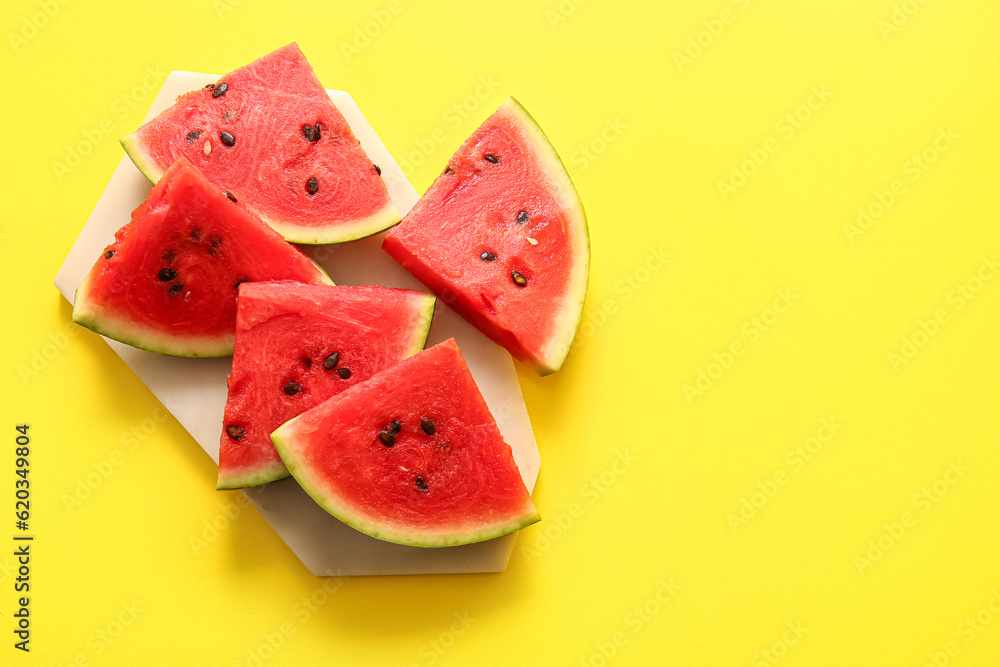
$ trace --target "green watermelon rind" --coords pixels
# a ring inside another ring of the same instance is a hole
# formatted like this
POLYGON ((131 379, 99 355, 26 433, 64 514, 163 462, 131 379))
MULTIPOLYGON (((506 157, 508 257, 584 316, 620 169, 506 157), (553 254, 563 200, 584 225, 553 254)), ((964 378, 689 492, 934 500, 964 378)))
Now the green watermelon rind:
POLYGON ((163 175, 164 170, 160 168, 149 158, 140 145, 136 131, 119 140, 121 145, 134 164, 139 170, 151 183, 156 184, 163 175))
POLYGON ((288 478, 291 474, 285 465, 279 463, 273 466, 267 468, 256 470, 251 473, 240 475, 235 475, 224 477, 220 474, 216 489, 219 490, 237 490, 249 487, 258 486, 288 478))
POLYGON ((501 106, 515 115, 529 134, 528 138, 536 149, 535 153, 548 176, 550 182, 558 185, 557 191, 563 198, 564 207, 571 220, 577 222, 568 227, 576 234, 570 239, 574 258, 580 258, 573 266, 570 278, 570 288, 566 295, 563 309, 554 318, 559 325, 546 342, 539 359, 529 361, 540 375, 548 375, 560 369, 572 345, 582 318, 584 304, 588 287, 590 249, 587 219, 579 194, 557 152, 542 129, 530 114, 512 95, 501 106))
POLYGON ((288 469, 308 495, 329 513, 344 523, 361 532, 377 539, 406 546, 433 548, 458 546, 485 541, 513 533, 539 521, 541 517, 537 511, 510 520, 505 523, 467 532, 451 532, 442 534, 411 531, 395 530, 365 519, 345 503, 338 502, 337 497, 323 491, 321 481, 311 474, 308 468, 301 464, 301 459, 294 448, 298 418, 293 418, 271 433, 271 439, 288 469))
POLYGON ((368 237, 383 231, 400 222, 401 217, 392 202, 371 216, 348 224, 340 224, 334 228, 319 228, 290 224, 285 222, 262 216, 265 221, 288 241, 307 245, 336 244, 352 241, 368 237))
POLYGON ((424 349, 433 319, 437 301, 435 295, 427 293, 423 298, 424 302, 418 310, 419 318, 415 331, 422 332, 422 335, 415 336, 408 356, 412 356, 424 349))
MULTIPOLYGON (((227 476, 220 470, 216 490, 229 490, 240 489, 265 484, 289 477, 291 473, 285 465, 278 464, 267 468, 240 475, 231 475, 227 476)), ((413 327, 412 344, 406 355, 411 356, 423 350, 430 330, 437 300, 433 294, 425 293, 420 296, 422 303, 416 310, 418 318, 413 327)))

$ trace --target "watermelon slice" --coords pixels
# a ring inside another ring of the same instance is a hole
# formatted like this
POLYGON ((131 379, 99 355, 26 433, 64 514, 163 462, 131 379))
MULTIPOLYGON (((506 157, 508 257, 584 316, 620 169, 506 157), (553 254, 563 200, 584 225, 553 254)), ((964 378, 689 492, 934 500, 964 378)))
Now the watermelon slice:
POLYGON ((304 489, 326 510, 354 528, 379 539, 411 546, 440 547, 472 543, 511 533, 535 522, 540 518, 518 471, 510 447, 504 441, 453 339, 449 339, 371 377, 279 427, 271 436, 285 464, 304 489))
POLYGON ((171 107, 122 140, 122 145, 138 168, 154 183, 177 157, 184 156, 203 171, 209 180, 234 194, 289 241, 304 243, 336 243, 367 236, 397 223, 401 219, 391 201, 379 168, 370 161, 340 111, 336 108, 297 45, 292 43, 222 77, 216 84, 183 95, 171 107))
POLYGON ((417 204, 384 239, 383 248, 446 303, 514 356, 547 374, 560 368, 568 352, 580 320, 587 287, 589 256, 588 229, 582 204, 556 152, 531 116, 511 97, 466 140, 417 204))
POLYGON ((235 350, 220 445, 218 489, 230 489, 262 484, 289 476, 268 435, 291 418, 422 349, 430 327, 435 301, 433 295, 407 290, 375 286, 345 287, 314 286, 288 282, 246 283, 240 287, 235 350))
POLYGON ((76 292, 72 320, 100 334, 149 351, 184 357, 216 357, 231 354, 234 346, 238 284, 256 280, 289 280, 327 285, 333 284, 327 275, 304 254, 208 180, 183 157, 170 167, 145 200, 132 214, 131 222, 119 229, 112 244, 105 249, 76 292))

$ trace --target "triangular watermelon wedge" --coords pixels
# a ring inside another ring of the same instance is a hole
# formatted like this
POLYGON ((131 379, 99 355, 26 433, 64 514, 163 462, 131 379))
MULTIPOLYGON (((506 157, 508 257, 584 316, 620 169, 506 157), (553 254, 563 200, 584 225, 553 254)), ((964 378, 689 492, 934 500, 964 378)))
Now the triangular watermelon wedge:
POLYGON ((510 446, 506 444, 453 338, 409 358, 326 401, 280 427, 270 436, 295 479, 322 507, 348 525, 381 540, 419 547, 444 547, 482 541, 517 531, 540 518, 517 468, 510 446))
POLYGON ((510 98, 465 141, 416 205, 384 239, 383 249, 438 295, 442 300, 521 361, 533 364, 542 375, 559 369, 567 355, 580 320, 587 287, 589 254, 587 222, 580 199, 556 152, 534 120, 515 99, 510 98))
POLYGON ((301 243, 337 243, 368 236, 400 221, 377 166, 370 161, 341 112, 336 108, 296 43, 292 43, 220 78, 217 83, 182 95, 175 104, 122 140, 124 148, 138 168, 154 183, 177 157, 185 156, 213 182, 234 194, 289 241, 301 243))
POLYGON ((132 215, 132 220, 116 232, 114 244, 107 246, 75 294, 73 321, 105 336, 152 352, 185 357, 215 357, 231 355, 234 344, 238 285, 245 281, 290 280, 325 285, 333 284, 321 268, 226 193, 210 182, 183 157, 173 164, 132 215))
POLYGON ((240 287, 234 358, 220 444, 218 489, 230 489, 262 484, 289 476, 269 437, 271 432, 289 419, 423 349, 434 312, 433 294, 376 286, 314 286, 288 282, 247 283, 240 287))

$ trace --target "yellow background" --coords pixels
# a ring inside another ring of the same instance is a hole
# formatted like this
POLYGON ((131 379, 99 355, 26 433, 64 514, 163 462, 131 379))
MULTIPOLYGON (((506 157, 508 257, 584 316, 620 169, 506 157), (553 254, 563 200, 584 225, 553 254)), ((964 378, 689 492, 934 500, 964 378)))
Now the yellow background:
POLYGON ((32 439, 32 653, 13 649, 13 546, 0 548, 0 664, 367 665, 653 665, 985 665, 1000 662, 1000 510, 997 402, 1000 280, 991 266, 1000 251, 998 137, 1000 5, 992 0, 697 1, 641 4, 570 0, 535 3, 383 2, 283 5, 247 0, 159 3, 17 0, 2 10, 0 149, 3 346, 0 535, 13 534, 14 425, 27 421, 32 439), (590 287, 579 341, 562 371, 544 379, 518 369, 544 463, 534 496, 544 521, 523 531, 504 574, 323 580, 311 576, 265 522, 233 492, 216 492, 214 464, 96 335, 76 328, 51 279, 122 155, 117 139, 137 127, 165 73, 175 69, 224 73, 296 39, 326 86, 349 91, 421 193, 461 141, 510 93, 540 122, 565 161, 587 208, 592 246, 590 287))

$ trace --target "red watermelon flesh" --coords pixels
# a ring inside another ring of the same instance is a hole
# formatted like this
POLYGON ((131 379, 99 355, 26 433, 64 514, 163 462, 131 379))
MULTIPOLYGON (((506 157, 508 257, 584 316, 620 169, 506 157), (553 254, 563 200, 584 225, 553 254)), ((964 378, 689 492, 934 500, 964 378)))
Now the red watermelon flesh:
POLYGON ((183 156, 199 167, 211 181, 233 193, 289 241, 304 243, 335 243, 363 237, 385 229, 400 220, 377 167, 370 161, 340 111, 336 108, 297 45, 292 43, 220 78, 216 84, 184 94, 169 108, 121 141, 138 168, 154 183, 174 160, 183 156))
POLYGON ((417 204, 384 239, 383 248, 445 302, 519 360, 533 364, 542 374, 558 370, 568 352, 580 320, 587 284, 589 249, 586 218, 579 198, 556 152, 531 116, 511 97, 465 141, 417 204))
POLYGON ((511 533, 539 520, 539 516, 514 461, 510 446, 506 444, 453 338, 384 370, 279 427, 271 436, 285 464, 303 488, 329 512, 351 526, 378 539, 412 546, 439 547, 472 543, 511 533))
POLYGON ((240 287, 234 358, 220 444, 218 489, 227 489, 258 485, 284 478, 289 474, 270 439, 270 433, 289 419, 422 349, 428 333, 436 300, 431 294, 377 286, 317 286, 286 282, 245 283, 240 287))
POLYGON ((187 357, 217 357, 232 354, 234 344, 238 285, 244 281, 289 280, 324 285, 332 284, 328 276, 297 248, 285 242, 280 235, 210 182, 183 157, 173 164, 132 215, 131 221, 116 232, 115 241, 105 249, 75 294, 73 321, 106 336, 152 352, 187 357))

